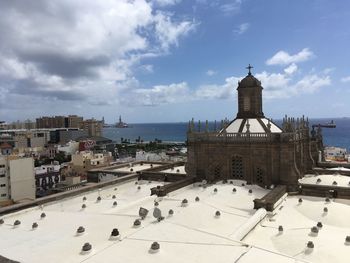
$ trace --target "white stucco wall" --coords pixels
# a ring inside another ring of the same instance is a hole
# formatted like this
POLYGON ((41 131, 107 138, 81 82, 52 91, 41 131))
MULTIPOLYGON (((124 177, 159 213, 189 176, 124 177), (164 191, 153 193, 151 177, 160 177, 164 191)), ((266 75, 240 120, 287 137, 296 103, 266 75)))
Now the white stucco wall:
POLYGON ((32 158, 19 158, 21 159, 9 160, 10 176, 10 180, 11 190, 10 188, 11 199, 16 202, 23 199, 35 199, 35 187, 34 166, 34 162, 32 158))

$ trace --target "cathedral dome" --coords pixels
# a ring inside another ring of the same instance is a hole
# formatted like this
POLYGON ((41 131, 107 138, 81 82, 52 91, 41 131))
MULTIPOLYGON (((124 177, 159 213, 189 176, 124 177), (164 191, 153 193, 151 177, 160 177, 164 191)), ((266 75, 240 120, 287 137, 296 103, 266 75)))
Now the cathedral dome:
POLYGON ((261 87, 261 82, 257 79, 250 73, 248 75, 239 82, 238 88, 253 87, 261 87))

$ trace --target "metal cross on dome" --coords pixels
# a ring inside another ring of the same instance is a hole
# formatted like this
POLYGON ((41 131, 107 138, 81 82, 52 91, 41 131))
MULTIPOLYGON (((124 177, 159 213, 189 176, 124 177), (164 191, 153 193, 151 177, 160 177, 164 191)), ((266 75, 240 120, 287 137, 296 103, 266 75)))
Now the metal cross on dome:
POLYGON ((248 67, 245 68, 248 69, 248 75, 251 75, 251 69, 254 67, 249 64, 248 67))

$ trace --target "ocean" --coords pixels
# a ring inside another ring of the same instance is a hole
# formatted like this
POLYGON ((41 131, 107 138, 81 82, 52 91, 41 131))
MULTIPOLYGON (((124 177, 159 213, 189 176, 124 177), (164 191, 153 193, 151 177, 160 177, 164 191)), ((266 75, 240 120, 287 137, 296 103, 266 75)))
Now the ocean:
MULTIPOLYGON (((172 142, 184 142, 186 139, 186 135, 188 123, 147 123, 143 124, 129 124, 130 128, 103 128, 103 136, 113 140, 113 141, 120 142, 121 138, 128 139, 133 142, 140 137, 144 141, 154 141, 155 139, 172 142)), ((332 119, 338 127, 334 128, 323 128, 323 140, 325 146, 335 146, 345 148, 350 151, 350 118, 340 118, 328 119, 311 119, 310 124, 322 124, 329 123, 332 119)), ((214 122, 209 122, 209 129, 214 128, 214 122)), ((282 120, 274 120, 275 123, 281 126, 282 120)), ((204 129, 204 124, 202 121, 202 126, 204 129)))

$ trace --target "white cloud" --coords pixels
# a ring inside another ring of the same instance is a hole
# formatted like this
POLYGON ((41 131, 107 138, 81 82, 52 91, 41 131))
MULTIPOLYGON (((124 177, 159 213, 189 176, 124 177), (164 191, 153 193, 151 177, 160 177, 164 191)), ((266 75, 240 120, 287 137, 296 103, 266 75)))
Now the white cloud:
POLYGON ((216 71, 209 69, 206 73, 206 75, 211 76, 215 75, 218 73, 216 71))
POLYGON ((314 53, 307 48, 303 48, 299 53, 292 55, 291 55, 285 51, 281 51, 277 52, 274 56, 267 60, 266 63, 268 65, 287 65, 293 63, 297 63, 309 60, 313 55, 313 54, 314 53))
POLYGON ((288 67, 284 69, 284 72, 289 75, 290 75, 296 72, 298 69, 297 65, 294 63, 292 63, 292 64, 288 66, 288 67))
POLYGON ((168 51, 169 47, 172 45, 178 46, 178 41, 181 36, 185 36, 191 31, 195 29, 196 25, 193 21, 184 21, 177 23, 172 21, 171 16, 168 14, 163 12, 159 12, 154 16, 156 35, 161 44, 162 50, 168 51))
POLYGON ((219 5, 220 10, 226 14, 228 14, 237 13, 240 9, 242 2, 242 0, 231 0, 231 1, 219 5))
POLYGON ((193 98, 198 99, 225 99, 232 98, 235 89, 240 78, 236 77, 230 77, 225 79, 225 83, 220 85, 201 85, 198 89, 194 91, 193 98))
POLYGON ((274 73, 268 73, 264 71, 264 72, 255 75, 261 81, 264 88, 264 97, 270 99, 282 98, 286 98, 296 96, 300 94, 311 94, 317 92, 320 88, 331 85, 331 81, 330 76, 325 75, 313 74, 304 76, 300 79, 293 79, 290 74, 274 73))
POLYGON ((190 92, 188 86, 186 82, 182 82, 180 83, 175 83, 167 85, 158 85, 153 87, 149 89, 138 89, 130 90, 129 93, 125 94, 122 99, 124 103, 133 105, 134 106, 140 105, 143 106, 156 106, 165 104, 178 103, 182 102, 191 97, 189 96, 190 92))
POLYGON ((140 68, 143 72, 148 73, 153 73, 154 71, 153 65, 149 64, 143 64, 145 65, 141 65, 140 68))
POLYGON ((181 0, 152 0, 153 3, 160 6, 169 6, 177 4, 181 2, 181 0))
MULTIPOLYGON (((49 97, 52 103, 60 103, 74 99, 82 104, 87 103, 96 104, 96 101, 117 102, 121 92, 126 89, 139 88, 139 83, 134 77, 134 70, 139 69, 142 59, 152 57, 164 55, 170 52, 171 48, 179 45, 179 40, 195 29, 196 25, 193 21, 159 10, 152 2, 144 0, 131 1, 127 0, 109 1, 79 0, 60 0, 54 1, 0 1, 0 9, 2 14, 0 18, 0 82, 5 93, 0 97, 0 103, 2 107, 9 107, 10 103, 21 109, 22 105, 13 100, 21 101, 24 95, 28 103, 34 102, 36 97, 49 97)), ((158 0, 158 6, 176 4, 178 0, 158 0)), ((145 64, 142 68, 145 72, 151 73, 153 69, 152 65, 145 64)), ((44 113, 47 105, 42 105, 44 113)), ((0 118, 4 117, 1 110, 0 118)))
POLYGON ((341 78, 341 82, 345 83, 350 82, 350 76, 346 76, 346 77, 341 78))
POLYGON ((249 23, 243 23, 239 25, 234 31, 235 33, 239 35, 244 33, 249 29, 250 25, 249 23))

